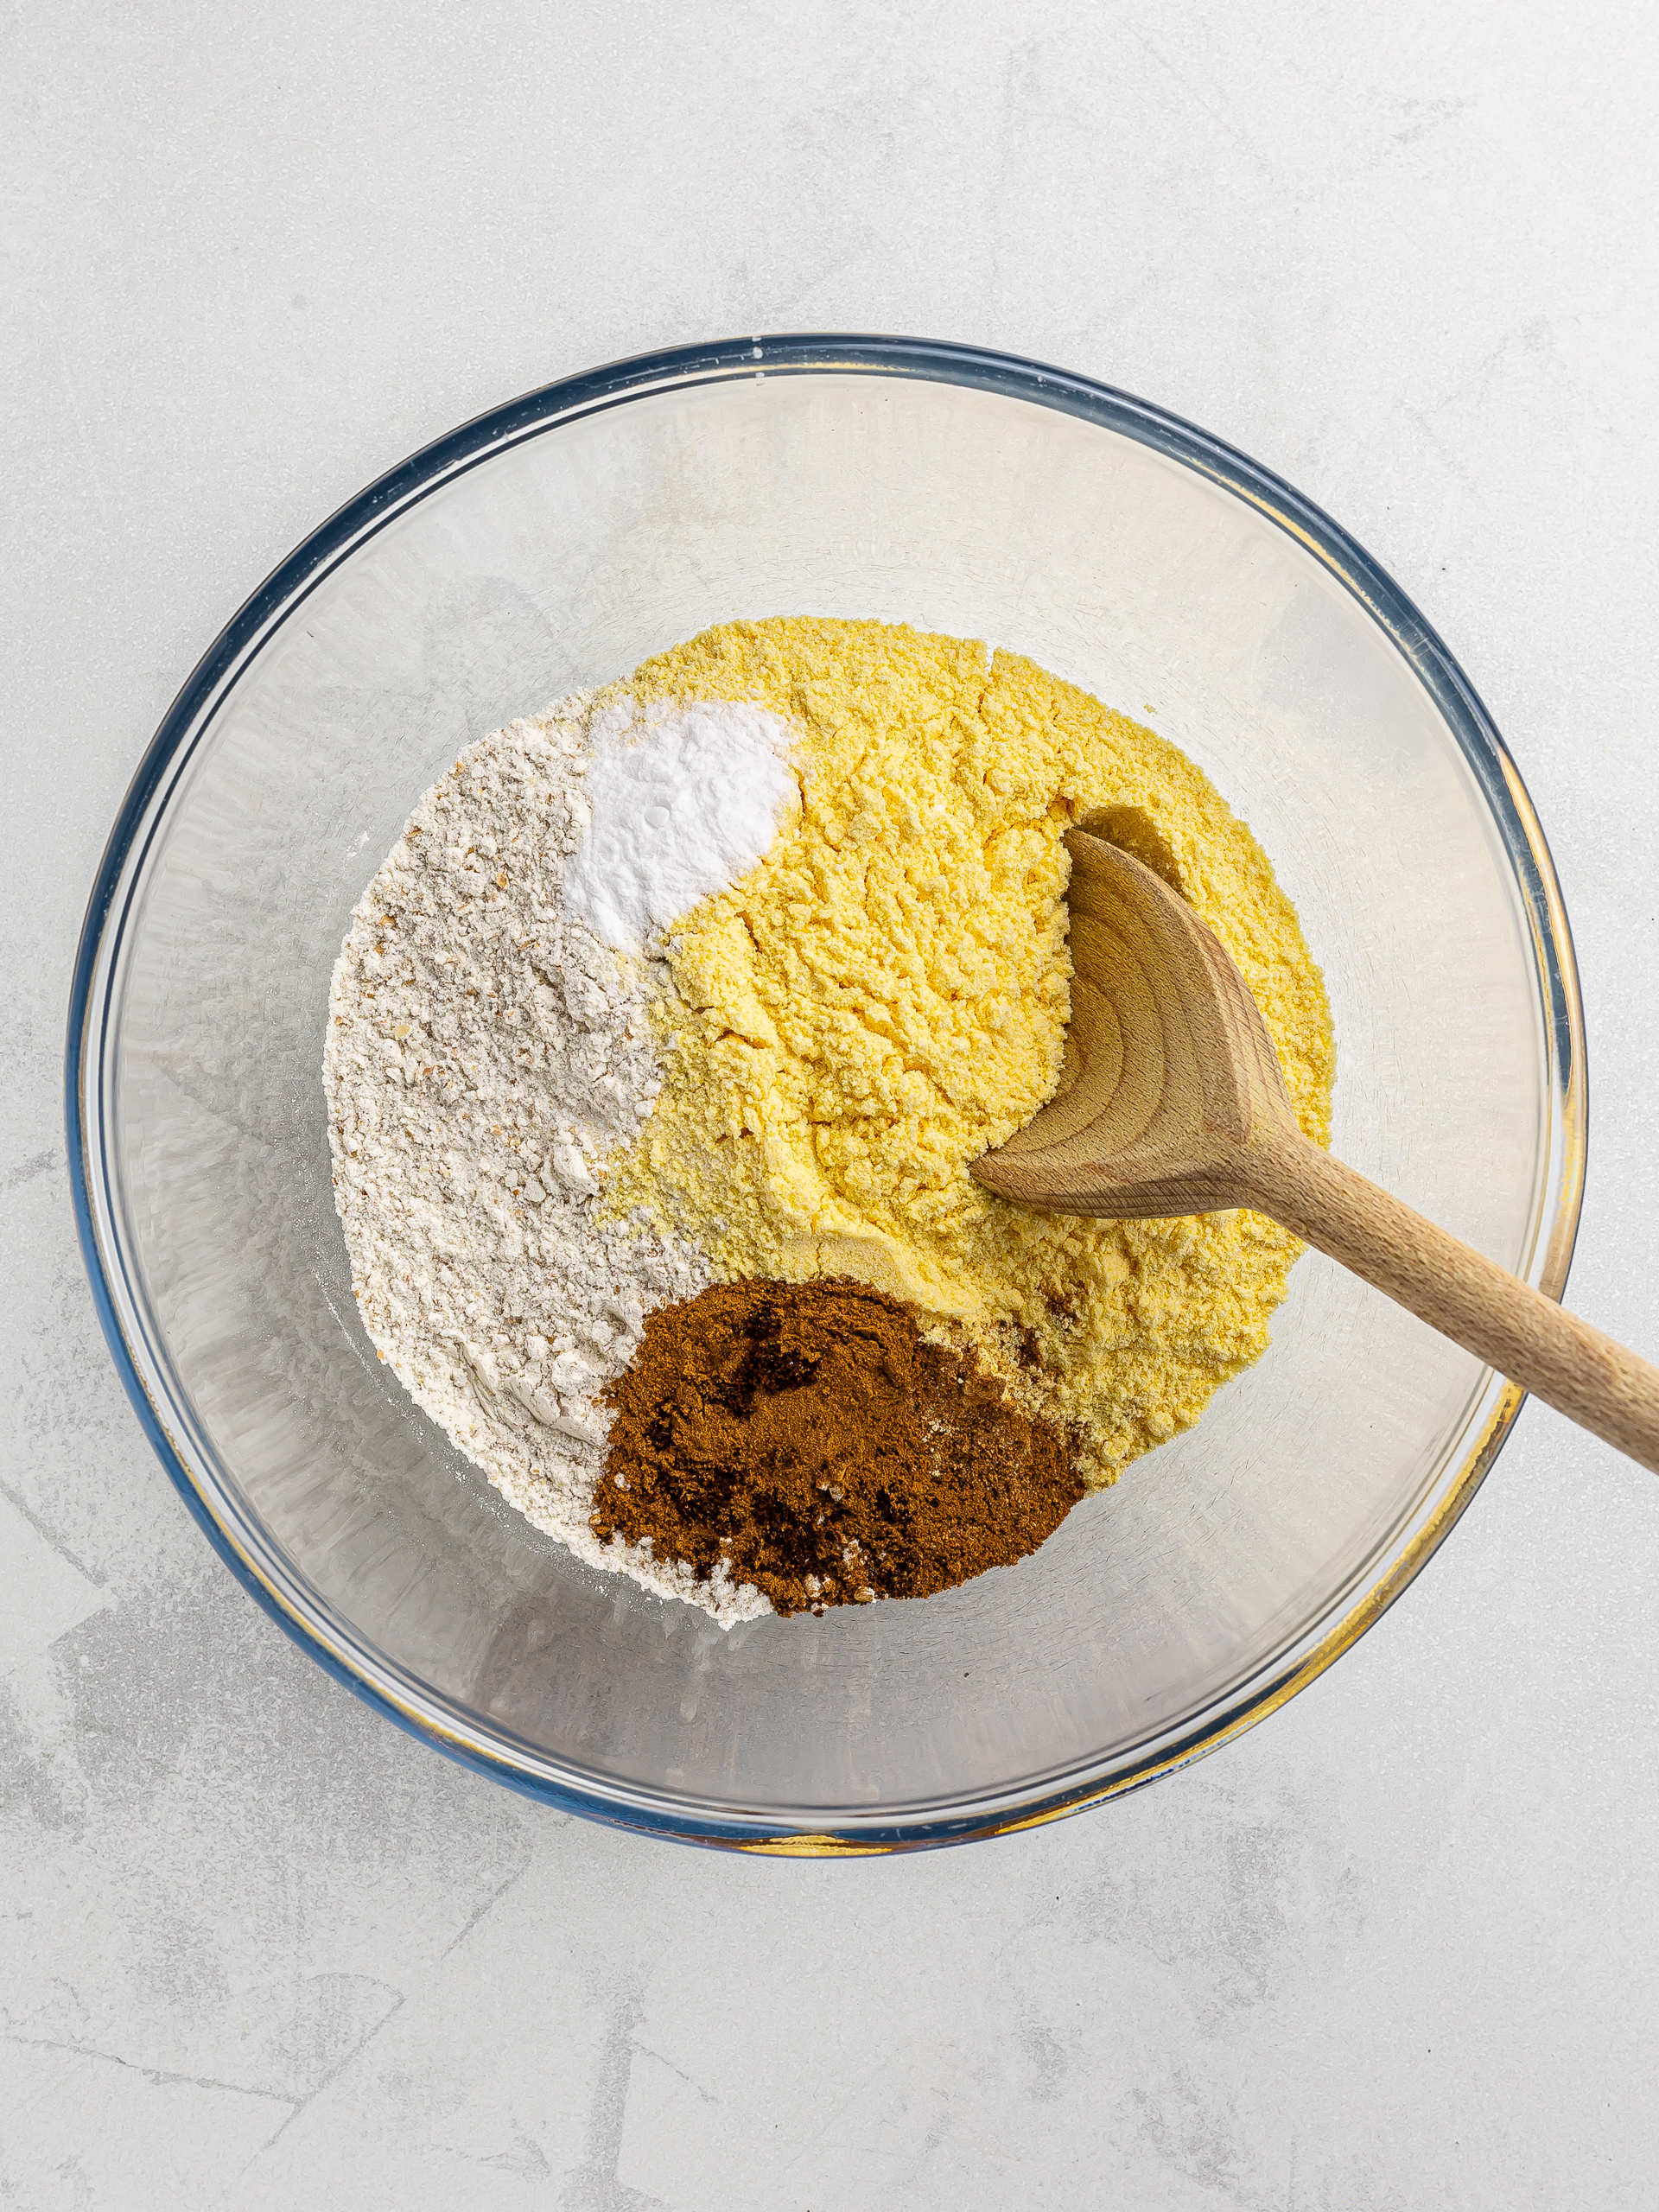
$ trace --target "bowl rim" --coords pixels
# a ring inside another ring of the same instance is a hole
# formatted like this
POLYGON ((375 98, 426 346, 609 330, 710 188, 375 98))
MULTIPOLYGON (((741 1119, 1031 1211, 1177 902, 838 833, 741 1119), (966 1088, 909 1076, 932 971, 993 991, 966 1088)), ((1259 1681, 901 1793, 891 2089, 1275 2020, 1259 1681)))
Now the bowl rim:
POLYGON ((810 1827, 769 1815, 715 1817, 665 1791, 598 1782, 570 1765, 556 1776, 544 1751, 515 1759, 501 1734, 468 1733, 429 1696, 320 1618, 328 1609, 278 1580, 237 1532, 226 1501, 197 1479, 123 1323, 119 1254, 105 1251, 95 1194, 104 1138, 102 1067, 119 944, 131 896, 181 770, 245 666, 327 571, 434 489, 513 445, 597 411, 701 383, 817 374, 885 376, 952 384, 1054 408, 1135 438, 1245 501, 1296 540, 1358 601, 1410 664, 1456 737, 1500 836, 1528 916, 1545 1035, 1550 1167, 1528 1278, 1555 1298, 1566 1283, 1580 1217, 1588 1132, 1585 1039, 1573 937, 1548 849, 1529 797, 1488 711, 1445 644, 1401 588, 1345 531, 1283 480, 1230 445, 1166 410, 1092 378, 1016 356, 944 341, 875 334, 808 333, 729 339, 636 355, 534 389, 421 448, 339 508, 270 574, 211 644, 160 722, 125 794, 98 868, 79 942, 68 1007, 65 1119, 76 1229, 103 1334, 143 1429, 205 1536, 250 1596, 331 1676, 400 1727, 455 1760, 538 1801, 626 1829, 678 1840, 788 1856, 872 1855, 1015 1833, 1122 1796, 1222 1746, 1295 1696, 1357 1641, 1416 1577, 1467 1507, 1510 1431, 1526 1394, 1491 1376, 1448 1455, 1440 1493, 1386 1573, 1332 1625, 1319 1628, 1204 1720, 1141 1747, 1110 1774, 1039 1784, 1023 1800, 1017 1783, 982 1805, 863 1819, 844 1808, 829 1825, 810 1827))

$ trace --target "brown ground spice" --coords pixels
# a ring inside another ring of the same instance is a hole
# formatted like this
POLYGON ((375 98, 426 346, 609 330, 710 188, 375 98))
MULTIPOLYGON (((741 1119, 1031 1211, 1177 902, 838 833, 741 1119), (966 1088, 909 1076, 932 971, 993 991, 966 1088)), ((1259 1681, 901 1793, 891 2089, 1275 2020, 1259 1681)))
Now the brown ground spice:
POLYGON ((1024 1556, 1051 1534, 1084 1491, 1068 1430, 1023 1411, 975 1355, 924 1341, 912 1307, 863 1285, 842 1281, 737 1281, 651 1313, 635 1361, 606 1394, 615 1416, 591 1526, 602 1543, 616 1535, 690 1564, 702 1580, 723 1560, 734 1581, 755 1583, 781 1614, 882 1597, 923 1597, 1024 1556))

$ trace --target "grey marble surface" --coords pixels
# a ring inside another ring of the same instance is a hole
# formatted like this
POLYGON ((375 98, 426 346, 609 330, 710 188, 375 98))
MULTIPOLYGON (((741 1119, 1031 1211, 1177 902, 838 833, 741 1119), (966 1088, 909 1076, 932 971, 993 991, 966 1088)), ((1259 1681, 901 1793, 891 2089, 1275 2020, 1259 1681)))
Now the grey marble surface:
POLYGON ((1659 1494, 1653 1479, 1533 1406, 1476 1504, 1420 1584, 1330 1675, 1230 1750, 1117 1807, 1001 1844, 890 1862, 753 1864, 644 1844, 547 1815, 410 1744, 326 1680, 237 1591, 188 1521, 128 1411, 99 1340, 70 1224, 60 1109, 62 1017, 73 946, 103 836, 151 728, 213 632, 291 544, 374 473, 503 396, 610 357, 709 334, 806 327, 918 331, 1046 357, 1147 395, 1230 438, 1322 502, 1402 579, 1469 668, 1513 747, 1553 842, 1579 941, 1590 1035, 1592 1166, 1572 1302, 1639 1348, 1659 1353, 1653 986, 1659 933, 1656 721, 1655 24, 1634 5, 67 5, 10 10, 3 54, 4 600, 3 1449, 0 1524, 0 2203, 31 2207, 836 2208, 1098 2205, 1153 2212, 1649 2205, 1657 2171, 1659 1494))

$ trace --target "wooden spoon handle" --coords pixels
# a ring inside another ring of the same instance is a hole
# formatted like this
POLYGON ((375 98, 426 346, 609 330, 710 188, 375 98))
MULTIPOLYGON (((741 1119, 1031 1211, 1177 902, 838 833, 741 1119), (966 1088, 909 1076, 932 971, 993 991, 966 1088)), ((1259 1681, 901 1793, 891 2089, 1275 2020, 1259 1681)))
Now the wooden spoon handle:
POLYGON ((1659 1472, 1659 1368, 1651 1365, 1433 1224, 1299 1134, 1253 1152, 1248 1167, 1250 1202, 1513 1381, 1650 1469, 1659 1472))

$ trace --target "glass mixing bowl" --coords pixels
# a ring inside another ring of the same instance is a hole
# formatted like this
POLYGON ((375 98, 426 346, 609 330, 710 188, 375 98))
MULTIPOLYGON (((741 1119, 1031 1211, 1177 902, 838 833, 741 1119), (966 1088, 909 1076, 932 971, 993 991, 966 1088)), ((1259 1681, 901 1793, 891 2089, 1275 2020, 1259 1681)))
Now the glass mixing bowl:
POLYGON ((1471 1497, 1519 1407, 1519 1393, 1315 1254, 1300 1262, 1265 1358, 1220 1393, 1199 1425, 1082 1503, 1038 1554, 940 1596, 720 1630, 702 1613, 590 1571, 514 1514, 381 1368, 359 1323, 333 1198, 321 1070, 328 976, 353 906, 418 795, 473 738, 725 618, 791 613, 884 618, 1013 646, 1165 733, 1203 766, 1268 850, 1327 976, 1339 1045, 1334 1144, 1342 1156, 1512 1270, 1559 1294, 1576 1223, 1583 1151, 1583 1051, 1570 940, 1545 843, 1517 776, 1470 685, 1410 604, 1350 538, 1282 483, 1198 430, 1107 387, 1015 359, 924 341, 806 336, 663 353, 549 387, 456 432, 385 477, 302 545, 214 644, 160 728, 112 833, 85 927, 71 1008, 68 1120, 80 1234, 108 1341, 147 1432, 204 1531, 251 1592, 337 1678, 428 1742, 543 1800, 652 1834, 779 1851, 881 1850, 1002 1832, 1117 1795, 1211 1749, 1285 1700, 1357 1637, 1424 1563, 1471 1497))

